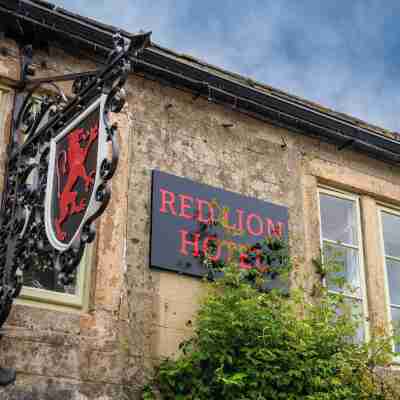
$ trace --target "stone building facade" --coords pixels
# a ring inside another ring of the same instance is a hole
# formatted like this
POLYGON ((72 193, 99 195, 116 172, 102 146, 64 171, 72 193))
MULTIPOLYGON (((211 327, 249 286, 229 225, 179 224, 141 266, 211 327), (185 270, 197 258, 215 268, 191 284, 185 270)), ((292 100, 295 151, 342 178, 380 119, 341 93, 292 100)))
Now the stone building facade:
MULTIPOLYGON (((156 169, 209 185, 289 207, 289 242, 296 261, 291 284, 304 284, 311 289, 314 273, 312 259, 317 257, 324 239, 342 245, 352 253, 349 269, 357 271, 361 289, 357 298, 367 316, 365 332, 390 328, 390 319, 397 319, 394 290, 400 282, 396 281, 396 239, 391 236, 400 206, 400 145, 395 134, 187 57, 153 45, 135 62, 127 85, 128 103, 116 119, 119 125, 121 154, 118 170, 112 182, 112 200, 106 212, 99 221, 97 238, 84 261, 80 301, 71 303, 46 291, 26 289, 14 306, 0 342, 0 364, 15 367, 18 373, 16 385, 0 389, 1 399, 136 399, 145 379, 159 358, 176 354, 179 342, 190 334, 191 329, 186 322, 193 319, 202 291, 201 279, 149 268, 151 196, 151 171, 156 169), (338 226, 332 226, 331 219, 337 209, 338 226), (321 221, 327 225, 321 242, 321 221), (345 228, 339 227, 341 218, 346 219, 345 228)), ((36 78, 83 72, 98 68, 104 60, 114 28, 69 13, 40 0, 0 1, 0 173, 3 178, 14 96, 19 84, 21 44, 33 44, 36 78)), ((72 82, 63 82, 59 85, 68 93, 72 82)))

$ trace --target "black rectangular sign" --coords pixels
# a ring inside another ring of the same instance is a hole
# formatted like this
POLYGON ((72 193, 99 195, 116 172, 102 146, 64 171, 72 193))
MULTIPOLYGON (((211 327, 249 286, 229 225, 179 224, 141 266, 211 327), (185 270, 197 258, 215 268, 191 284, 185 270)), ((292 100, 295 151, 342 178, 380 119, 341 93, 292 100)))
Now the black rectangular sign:
MULTIPOLYGON (((201 255, 213 248, 213 259, 229 260, 233 253, 239 254, 251 245, 262 242, 265 237, 274 235, 286 239, 288 234, 288 208, 195 182, 159 171, 153 171, 152 194, 151 266, 194 276, 204 276, 206 271, 201 262, 201 255), (209 221, 218 219, 223 221, 224 228, 210 226, 209 221)), ((240 268, 251 268, 246 262, 245 257, 240 257, 240 268)))

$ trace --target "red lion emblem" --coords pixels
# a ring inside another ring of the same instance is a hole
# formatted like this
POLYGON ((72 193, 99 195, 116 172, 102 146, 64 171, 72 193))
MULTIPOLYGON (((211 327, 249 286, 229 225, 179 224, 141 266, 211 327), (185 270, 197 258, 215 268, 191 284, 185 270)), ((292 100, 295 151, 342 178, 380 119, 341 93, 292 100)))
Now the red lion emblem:
POLYGON ((87 193, 94 182, 96 171, 87 172, 85 166, 91 145, 97 139, 99 126, 96 124, 88 132, 81 128, 76 129, 68 135, 68 145, 67 150, 62 151, 59 155, 57 162, 56 169, 58 181, 58 197, 59 201, 58 210, 58 216, 55 221, 56 236, 60 241, 65 240, 67 235, 62 229, 62 225, 71 215, 82 212, 86 206, 86 200, 82 199, 78 204, 76 199, 78 194, 73 189, 79 178, 83 178, 86 191, 87 193), (60 192, 61 176, 68 174, 64 188, 60 192), (82 142, 86 143, 82 147, 82 142))

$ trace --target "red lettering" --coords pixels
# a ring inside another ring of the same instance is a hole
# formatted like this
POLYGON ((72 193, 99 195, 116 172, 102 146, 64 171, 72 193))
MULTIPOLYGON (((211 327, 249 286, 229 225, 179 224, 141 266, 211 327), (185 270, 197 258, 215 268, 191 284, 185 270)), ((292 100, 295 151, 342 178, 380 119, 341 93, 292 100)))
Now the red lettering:
POLYGON ((197 209, 197 214, 198 212, 197 218, 200 223, 207 224, 211 221, 214 221, 214 210, 210 202, 205 200, 200 199, 196 199, 197 209), (204 206, 207 206, 208 210, 208 214, 204 212, 204 206))
POLYGON ((193 219, 193 215, 191 214, 186 213, 186 210, 191 209, 193 206, 193 197, 192 197, 188 195, 181 194, 179 195, 180 201, 180 212, 179 216, 186 219, 193 219))
POLYGON ((167 209, 167 205, 169 205, 169 212, 175 216, 177 215, 175 207, 175 195, 174 193, 161 188, 160 187, 161 197, 161 205, 160 212, 163 213, 168 213, 167 209))
POLYGON ((203 242, 203 253, 208 256, 208 258, 212 261, 218 261, 221 257, 221 245, 220 243, 215 236, 208 236, 203 242), (215 240, 216 244, 216 250, 215 254, 210 254, 208 247, 209 247, 209 242, 210 242, 215 240))
POLYGON ((238 228, 238 227, 234 225, 230 225, 229 218, 229 209, 224 209, 223 214, 223 218, 226 229, 237 230, 238 228))
POLYGON ((258 215, 254 213, 252 213, 248 215, 247 220, 247 230, 251 235, 256 236, 262 236, 264 231, 264 228, 262 218, 258 215), (257 230, 253 229, 253 227, 252 223, 255 219, 258 225, 258 229, 257 230))
POLYGON ((243 218, 244 210, 240 209, 237 209, 236 211, 238 219, 237 224, 237 228, 239 232, 243 232, 244 229, 243 224, 243 218))
POLYGON ((253 268, 252 265, 251 265, 247 263, 248 259, 248 252, 249 250, 247 246, 242 244, 240 246, 239 244, 240 251, 239 260, 240 262, 239 267, 242 269, 249 269, 253 268))
POLYGON ((275 229, 275 225, 271 219, 266 219, 267 225, 267 236, 273 236, 275 229))
POLYGON ((267 219, 266 221, 267 225, 267 235, 270 236, 274 236, 283 237, 284 231, 284 223, 280 222, 274 223, 271 219, 267 219))
POLYGON ((280 222, 278 222, 275 227, 275 234, 281 238, 283 238, 284 232, 284 223, 280 222))
POLYGON ((198 257, 199 255, 199 248, 200 234, 198 233, 193 234, 193 240, 189 240, 189 232, 185 230, 180 230, 181 242, 180 252, 182 255, 189 256, 187 248, 188 244, 193 246, 193 253, 192 253, 194 257, 198 257))
POLYGON ((262 264, 263 257, 263 253, 261 249, 256 249, 252 248, 240 254, 240 268, 245 269, 250 269, 255 268, 262 273, 266 272, 268 269, 268 265, 266 265, 262 264), (255 255, 255 262, 253 263, 248 263, 248 258, 249 252, 254 253, 255 255))
POLYGON ((248 264, 247 262, 248 258, 247 253, 240 253, 240 265, 239 265, 241 269, 251 269, 253 268, 252 265, 248 264))

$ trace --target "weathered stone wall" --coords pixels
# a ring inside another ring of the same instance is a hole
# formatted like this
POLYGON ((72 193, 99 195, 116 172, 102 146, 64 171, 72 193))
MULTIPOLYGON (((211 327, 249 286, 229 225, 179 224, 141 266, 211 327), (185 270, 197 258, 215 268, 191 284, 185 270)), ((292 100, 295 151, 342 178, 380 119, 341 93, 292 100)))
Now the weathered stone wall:
MULTIPOLYGON (((76 312, 18 305, 14 309, 0 344, 0 363, 17 367, 18 377, 15 387, 0 390, 1 399, 135 399, 139 388, 159 358, 176 353, 179 342, 191 332, 190 323, 202 292, 202 282, 197 279, 149 269, 151 170, 157 169, 204 183, 289 207, 289 228, 292 251, 296 256, 292 282, 311 288, 313 280, 312 259, 319 254, 319 234, 317 184, 324 183, 362 195, 368 294, 372 325, 383 326, 387 323, 383 278, 383 262, 377 249, 377 232, 367 220, 376 218, 376 200, 397 204, 400 195, 400 170, 347 149, 340 152, 333 146, 251 118, 183 92, 137 76, 131 76, 128 83, 128 104, 118 118, 122 153, 118 171, 112 182, 112 201, 99 223, 98 236, 93 264, 94 275, 89 309, 76 312)), ((83 57, 73 57, 53 47, 48 53, 40 52, 34 56, 40 77, 93 69, 95 65, 83 57)), ((0 55, 0 82, 6 83, 17 78, 15 57, 18 52, 13 42, 3 40, 0 45, 12 49, 7 57, 0 55)), ((0 173, 4 170, 4 149, 0 149, 0 173)), ((0 144, 7 142, 6 130, 0 144)))
POLYGON ((377 207, 378 202, 399 205, 400 169, 347 149, 340 151, 335 146, 251 118, 201 99, 195 99, 190 94, 143 79, 131 79, 129 106, 134 118, 131 142, 130 187, 127 234, 127 269, 126 280, 130 294, 132 343, 130 348, 143 347, 145 366, 152 366, 152 360, 176 354, 179 342, 191 333, 190 325, 202 291, 202 282, 197 279, 149 268, 151 171, 157 169, 217 187, 288 206, 290 246, 295 257, 292 284, 311 289, 315 278, 312 260, 320 255, 319 214, 317 191, 318 185, 326 185, 360 195, 364 244, 364 258, 370 325, 371 329, 387 329, 388 323, 384 286, 383 258, 381 253, 377 207), (233 124, 229 129, 222 126, 233 124))
POLYGON ((301 166, 303 156, 297 145, 303 139, 288 132, 254 120, 200 99, 194 100, 192 95, 164 87, 157 83, 137 79, 132 81, 129 102, 134 118, 131 146, 129 212, 128 216, 127 279, 136 312, 142 313, 138 320, 132 321, 133 337, 137 340, 142 337, 146 358, 170 355, 176 351, 178 344, 191 330, 186 326, 197 306, 202 284, 200 280, 171 273, 149 270, 151 170, 158 169, 203 183, 288 206, 290 210, 290 234, 294 251, 299 255, 304 255, 304 219, 302 193, 304 189, 301 166), (233 123, 233 128, 223 128, 226 123, 233 123))

